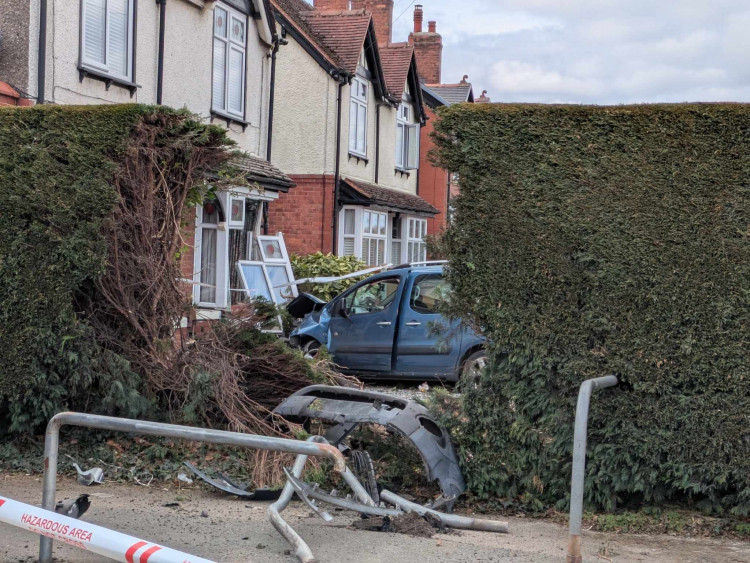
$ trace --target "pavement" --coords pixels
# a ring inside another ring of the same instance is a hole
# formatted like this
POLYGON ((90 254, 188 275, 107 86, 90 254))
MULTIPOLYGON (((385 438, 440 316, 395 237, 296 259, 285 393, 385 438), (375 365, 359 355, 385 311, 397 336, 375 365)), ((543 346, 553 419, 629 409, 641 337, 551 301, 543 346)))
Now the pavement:
MULTIPOLYGON (((205 488, 201 485, 178 485, 172 482, 153 482, 147 487, 126 483, 107 482, 97 487, 82 487, 74 479, 58 478, 57 498, 73 497, 85 492, 91 495, 92 506, 82 519, 215 561, 230 562, 269 562, 292 563, 296 561, 287 544, 266 519, 265 512, 268 503, 250 502, 205 488)), ((335 519, 329 525, 312 514, 308 508, 295 500, 283 514, 289 523, 308 543, 320 562, 342 563, 449 562, 453 563, 494 561, 533 562, 561 562, 565 560, 567 528, 546 520, 485 515, 481 517, 509 520, 510 534, 463 531, 421 538, 400 534, 354 530, 350 524, 360 517, 352 512, 330 510, 335 519)), ((668 563, 698 562, 717 563, 750 562, 750 542, 716 539, 608 534, 583 532, 584 561, 636 561, 668 563)), ((38 536, 0 522, 0 562, 34 562, 38 547, 38 536)), ((40 476, 0 473, 0 495, 38 506, 42 489, 40 476)), ((91 562, 105 560, 100 557, 65 545, 55 544, 54 555, 57 562, 91 562)))

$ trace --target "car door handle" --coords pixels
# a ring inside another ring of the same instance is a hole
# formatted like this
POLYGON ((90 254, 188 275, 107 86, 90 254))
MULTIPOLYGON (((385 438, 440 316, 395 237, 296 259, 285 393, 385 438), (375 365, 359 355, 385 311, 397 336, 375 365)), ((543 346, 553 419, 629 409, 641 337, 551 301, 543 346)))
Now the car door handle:
POLYGON ((390 326, 392 323, 389 321, 383 321, 381 322, 377 322, 376 325, 381 326, 390 326))
POLYGON ((420 326, 421 324, 421 322, 411 321, 413 322, 408 322, 404 324, 407 326, 412 326, 410 327, 420 326))

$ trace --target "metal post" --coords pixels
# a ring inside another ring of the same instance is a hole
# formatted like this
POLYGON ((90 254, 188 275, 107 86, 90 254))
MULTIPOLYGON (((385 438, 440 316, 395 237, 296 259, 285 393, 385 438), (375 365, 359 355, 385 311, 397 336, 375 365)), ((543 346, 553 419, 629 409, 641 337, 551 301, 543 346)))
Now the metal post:
MULTIPOLYGON (((326 443, 317 443, 217 430, 79 413, 67 412, 55 415, 48 424, 46 429, 42 508, 53 511, 55 502, 59 436, 60 428, 64 425, 77 426, 205 442, 284 452, 302 455, 326 457, 333 461, 334 469, 346 478, 347 468, 343 454, 336 448, 326 443)), ((49 563, 52 558, 52 539, 43 536, 40 541, 39 563, 49 563)))
POLYGON ((580 386, 577 405, 575 422, 571 487, 570 513, 569 520, 569 534, 567 563, 582 563, 581 546, 580 538, 583 503, 588 415, 591 394, 594 390, 613 386, 618 383, 618 379, 611 375, 584 381, 580 386))

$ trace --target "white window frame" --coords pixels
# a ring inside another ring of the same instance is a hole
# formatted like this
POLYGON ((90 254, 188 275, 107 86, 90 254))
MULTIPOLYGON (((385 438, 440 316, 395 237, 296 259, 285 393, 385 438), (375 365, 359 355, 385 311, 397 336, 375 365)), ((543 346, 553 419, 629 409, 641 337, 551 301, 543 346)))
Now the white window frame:
POLYGON ((406 238, 406 243, 407 262, 410 263, 426 261, 426 251, 427 219, 418 217, 408 217, 407 221, 406 238), (414 252, 415 248, 419 255, 417 256, 414 252))
POLYGON ((134 0, 127 0, 128 4, 128 12, 127 19, 128 23, 126 55, 127 53, 127 71, 125 75, 113 72, 109 67, 109 48, 110 14, 109 3, 105 0, 104 45, 104 63, 87 59, 85 47, 87 12, 87 5, 86 0, 81 0, 81 31, 79 44, 81 65, 94 71, 128 82, 133 82, 134 34, 135 15, 134 8, 134 0))
POLYGON ((413 170, 419 168, 419 125, 413 122, 412 117, 414 113, 413 107, 403 100, 397 109, 396 140, 396 153, 395 157, 396 169, 404 171, 413 170), (412 139, 414 142, 414 153, 412 153, 412 139))
POLYGON ((217 2, 214 10, 212 24, 212 68, 211 79, 212 111, 239 118, 244 120, 247 87, 246 82, 247 52, 248 16, 223 3, 217 2), (229 68, 230 54, 233 50, 242 54, 241 103, 241 111, 236 111, 230 108, 229 96, 230 91, 229 68), (223 43, 225 47, 224 56, 223 91, 224 95, 222 100, 217 100, 214 94, 214 86, 213 82, 214 74, 215 54, 217 42, 223 43), (233 19, 240 20, 244 26, 244 41, 240 43, 232 38, 231 26, 233 19), (217 10, 223 10, 227 13, 226 32, 226 37, 217 34, 216 25, 217 10))
POLYGON ((352 81, 350 89, 349 153, 366 159, 367 153, 368 99, 371 86, 370 82, 360 76, 356 76, 352 81), (361 128, 363 131, 364 147, 358 147, 358 140, 361 128), (364 109, 364 122, 360 124, 359 117, 361 109, 364 109))
MULTIPOLYGON (((228 239, 228 230, 226 222, 219 221, 215 224, 203 224, 203 205, 197 207, 196 216, 196 223, 194 247, 194 272, 193 301, 198 307, 216 308, 223 309, 227 307, 228 299, 228 239), (211 302, 201 300, 202 246, 203 242, 203 229, 216 229, 217 233, 216 240, 216 275, 215 300, 211 302)), ((226 210, 226 201, 222 202, 219 197, 215 205, 226 210)))
POLYGON ((395 215, 391 217, 390 239, 389 243, 390 251, 390 262, 396 265, 404 263, 403 257, 405 246, 404 228, 405 220, 404 216, 397 216, 395 215), (396 222, 400 224, 399 228, 400 234, 400 238, 393 238, 393 232, 396 222), (398 242, 400 246, 400 251, 398 255, 394 257, 393 248, 393 242, 398 242))
MULTIPOLYGON (((348 238, 354 240, 354 251, 353 255, 369 264, 369 252, 366 257, 364 251, 365 247, 364 240, 379 242, 384 241, 383 255, 379 257, 380 261, 378 264, 373 264, 373 266, 378 266, 388 264, 391 260, 390 242, 391 217, 388 211, 355 206, 343 206, 339 214, 338 255, 344 255, 344 241, 348 238), (381 216, 385 216, 386 220, 386 230, 384 234, 377 233, 373 233, 371 226, 369 232, 365 232, 364 216, 368 212, 371 216, 377 217, 379 223, 381 216), (355 215, 354 228, 354 235, 345 233, 345 215, 346 211, 354 211, 355 215)), ((376 260, 378 260, 377 251, 376 253, 376 260)))

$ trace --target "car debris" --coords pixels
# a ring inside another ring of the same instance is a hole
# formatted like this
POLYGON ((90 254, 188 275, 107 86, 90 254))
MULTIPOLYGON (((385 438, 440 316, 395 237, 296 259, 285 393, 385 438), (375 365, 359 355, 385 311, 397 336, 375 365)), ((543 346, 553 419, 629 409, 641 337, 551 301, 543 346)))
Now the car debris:
POLYGON ((57 502, 55 506, 55 512, 62 515, 77 519, 81 517, 88 509, 91 503, 88 494, 83 494, 74 499, 69 499, 67 498, 57 502))
POLYGON ((214 487, 227 493, 241 497, 249 500, 268 501, 274 501, 278 499, 281 494, 281 489, 276 489, 260 488, 253 491, 248 491, 247 487, 233 481, 225 474, 217 472, 218 479, 212 479, 188 462, 184 462, 184 465, 198 477, 214 487))
POLYGON ((428 481, 437 480, 446 499, 441 505, 451 508, 454 499, 465 491, 465 483, 458 463, 458 459, 447 431, 438 424, 425 407, 415 402, 386 394, 355 389, 321 385, 313 385, 302 389, 284 400, 274 411, 291 422, 302 423, 310 419, 317 419, 334 425, 326 432, 325 437, 330 443, 346 451, 345 439, 361 424, 377 424, 406 437, 416 448, 425 465, 428 481))
POLYGON ((104 473, 103 469, 97 467, 84 471, 76 462, 72 463, 78 474, 78 483, 84 486, 89 486, 103 483, 104 473))

